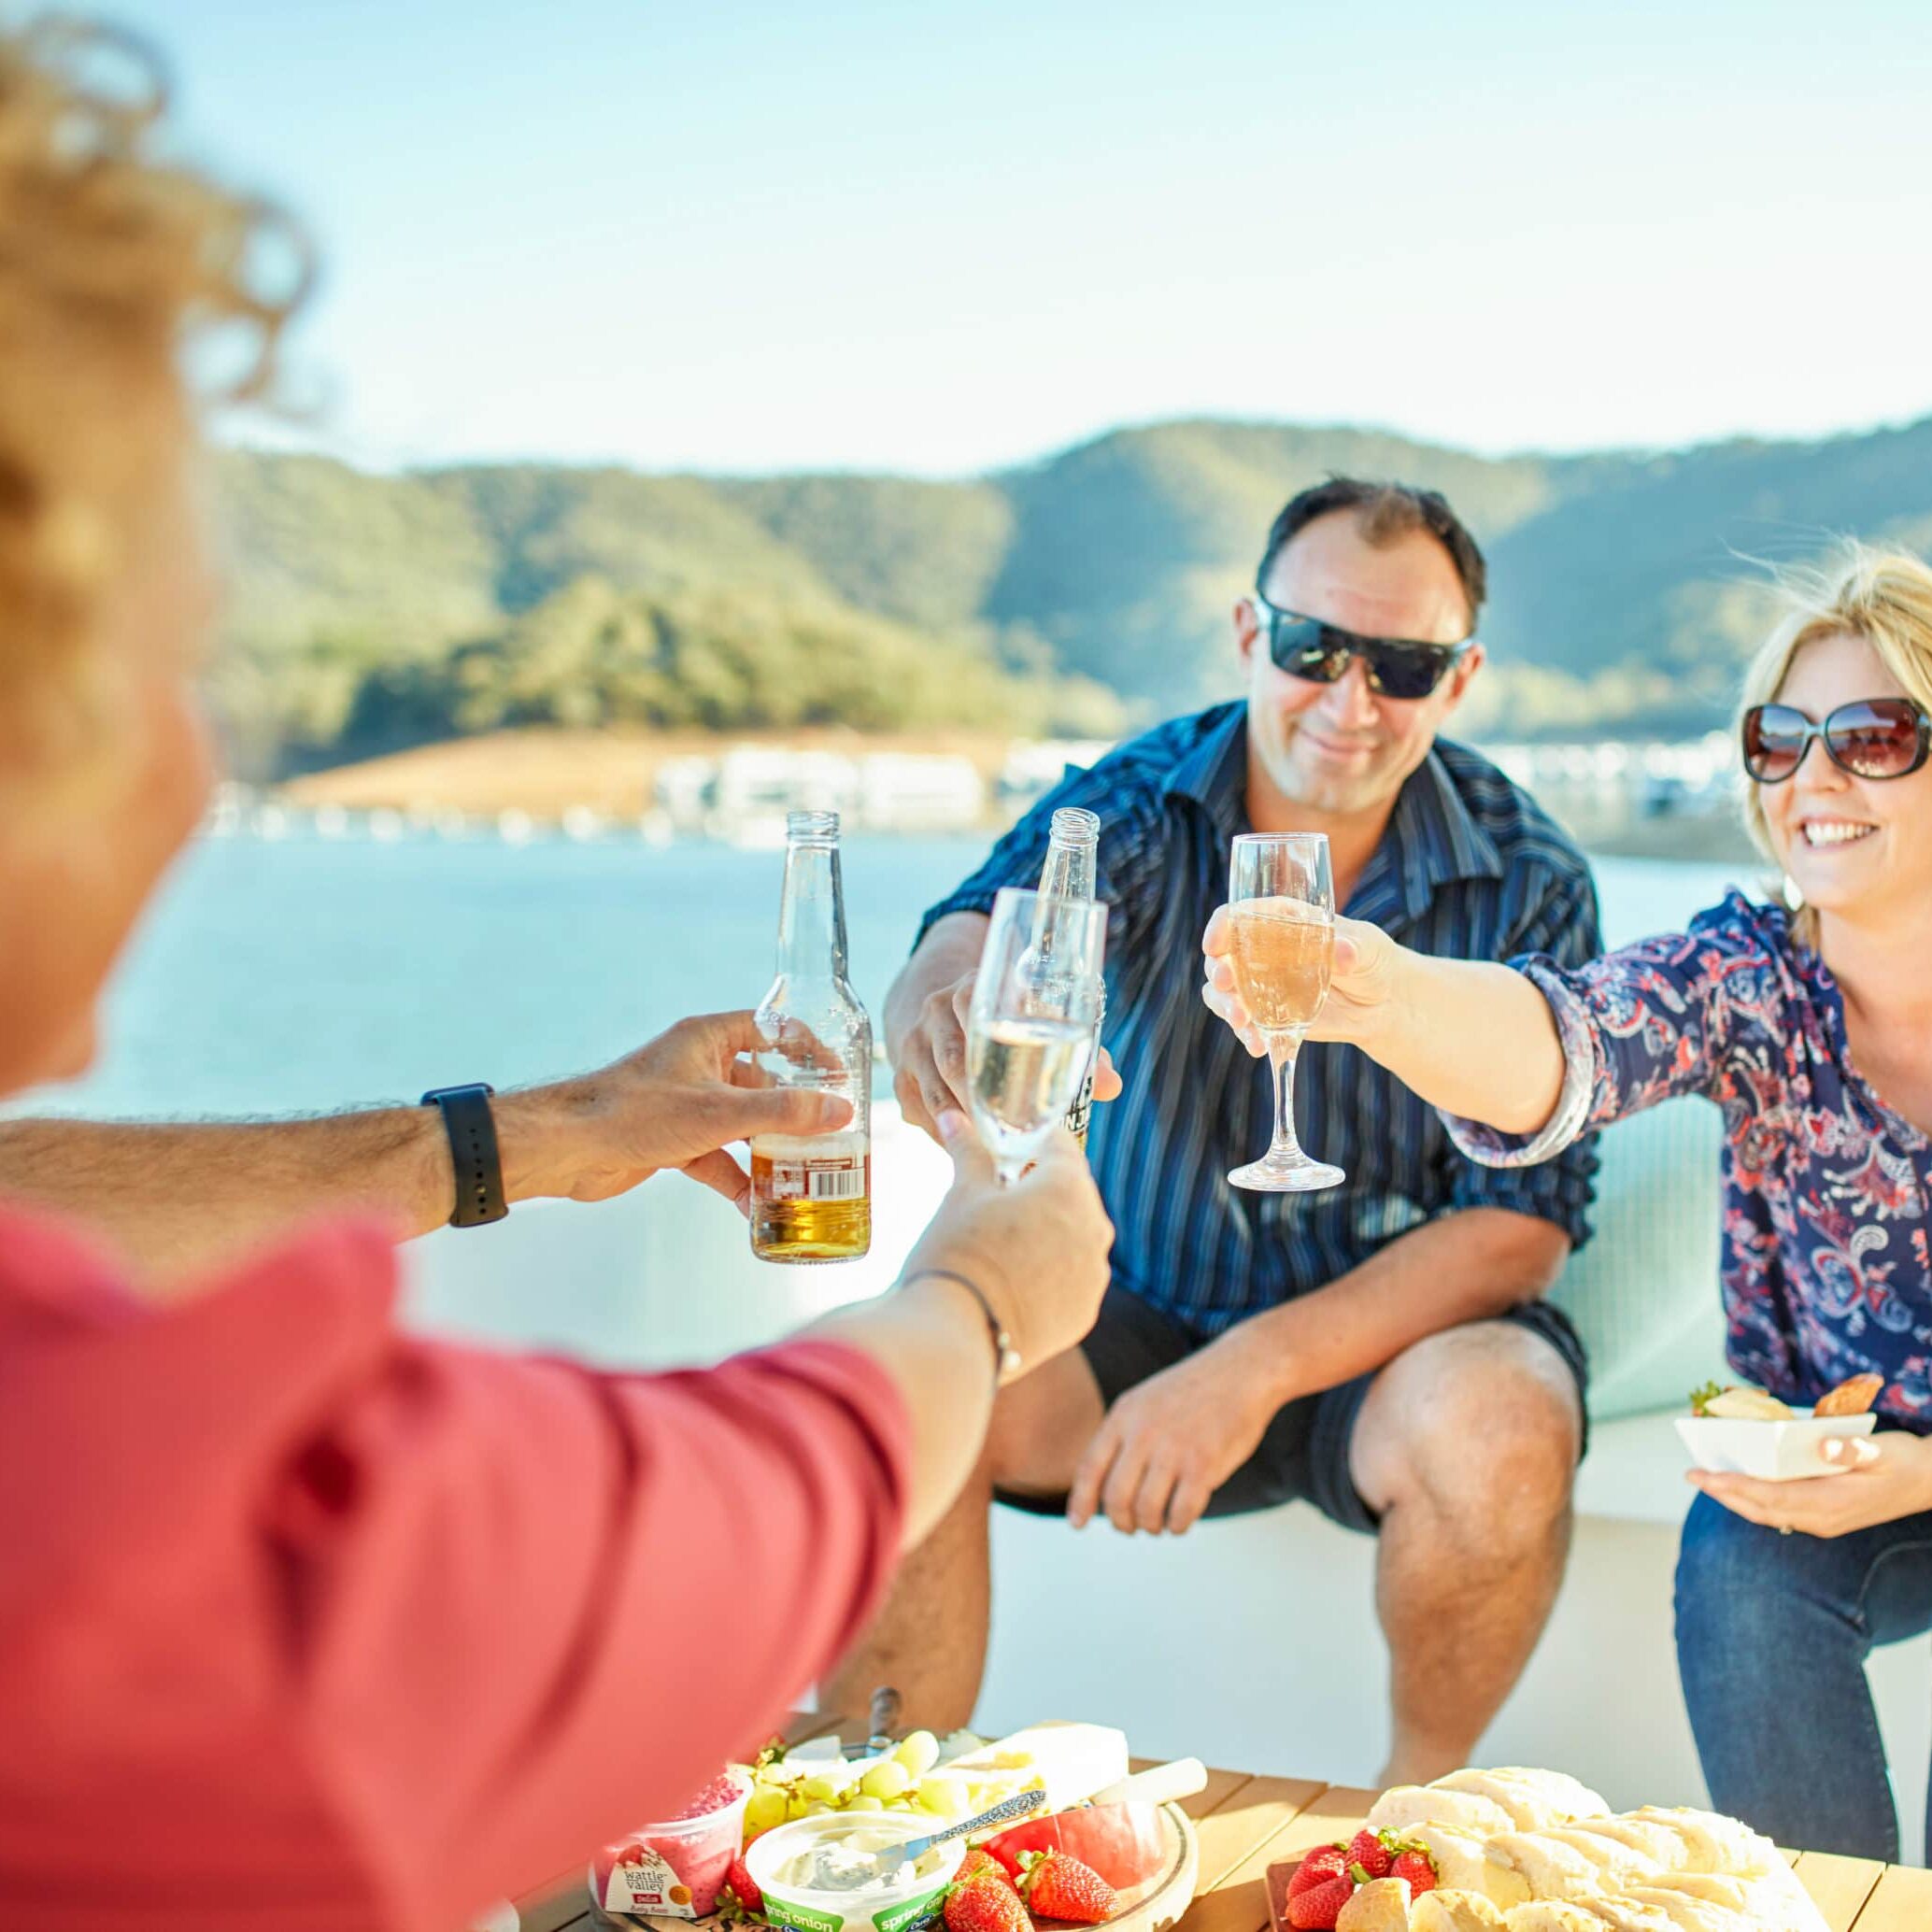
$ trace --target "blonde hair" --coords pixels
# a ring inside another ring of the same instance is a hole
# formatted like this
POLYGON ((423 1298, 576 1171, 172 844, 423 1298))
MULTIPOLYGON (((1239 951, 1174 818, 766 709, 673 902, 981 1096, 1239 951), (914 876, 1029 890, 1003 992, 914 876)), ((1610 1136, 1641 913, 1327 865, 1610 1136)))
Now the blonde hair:
MULTIPOLYGON (((1811 571, 1783 573, 1780 579, 1784 612, 1746 669, 1740 712, 1777 700, 1798 654, 1807 645, 1846 633, 1866 640, 1900 687, 1926 712, 1932 715, 1932 567, 1913 554, 1846 541, 1834 562, 1811 571)), ((1759 849, 1776 863, 1760 787, 1747 783, 1742 804, 1746 828, 1759 849)), ((1799 907, 1794 916, 1794 933, 1805 945, 1817 945, 1816 916, 1811 908, 1799 907)))
POLYGON ((256 398, 271 389, 278 336, 309 285, 308 250, 283 217, 154 153, 168 98, 162 64, 139 41, 101 26, 60 18, 0 35, 0 760, 63 774, 110 746, 123 673, 101 648, 102 614, 121 586, 139 519, 158 482, 191 448, 197 397, 184 363, 211 346, 240 352, 239 369, 211 391, 216 397, 256 398), (289 234, 283 289, 263 288, 271 226, 289 234))

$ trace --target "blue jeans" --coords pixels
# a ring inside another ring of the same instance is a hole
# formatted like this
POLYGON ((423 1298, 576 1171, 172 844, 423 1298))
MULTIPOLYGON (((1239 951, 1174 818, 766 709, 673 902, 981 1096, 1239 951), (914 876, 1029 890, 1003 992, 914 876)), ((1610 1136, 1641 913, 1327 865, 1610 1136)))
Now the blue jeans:
MULTIPOLYGON (((1932 1513, 1917 1514, 1830 1541, 1753 1525, 1699 1493, 1685 1522, 1676 1578, 1676 1641, 1681 1682, 1712 1803, 1783 1844, 1895 1862, 1900 1838, 1887 1764, 1863 1664, 1872 1649, 1932 1629, 1932 1513)), ((1932 1859, 1932 1814, 1927 1814, 1927 1853, 1932 1859)))

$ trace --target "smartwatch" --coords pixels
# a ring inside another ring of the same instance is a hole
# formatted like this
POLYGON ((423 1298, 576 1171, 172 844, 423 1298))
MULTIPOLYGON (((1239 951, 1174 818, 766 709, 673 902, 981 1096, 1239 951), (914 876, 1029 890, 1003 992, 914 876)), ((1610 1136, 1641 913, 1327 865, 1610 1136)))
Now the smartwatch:
POLYGON ((486 1225, 504 1218, 508 1213, 493 1118, 489 1102, 494 1088, 483 1083, 432 1090, 422 1095, 421 1105, 435 1104, 440 1109, 449 1145, 455 1178, 455 1205, 448 1224, 459 1229, 486 1225))

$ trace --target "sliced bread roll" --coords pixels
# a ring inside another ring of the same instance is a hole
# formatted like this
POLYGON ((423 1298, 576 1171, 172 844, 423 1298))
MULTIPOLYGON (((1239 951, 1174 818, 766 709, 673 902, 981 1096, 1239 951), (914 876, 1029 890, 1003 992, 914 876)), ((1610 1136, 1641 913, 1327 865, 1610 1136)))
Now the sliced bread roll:
POLYGON ((1734 1818, 1696 1809, 1645 1807, 1629 1815, 1636 1821, 1659 1823, 1682 1834, 1691 1854, 1687 1868, 1698 1871, 1716 1871, 1749 1876, 1768 1871, 1785 1863, 1772 1842, 1734 1818))
POLYGON ((1439 1888, 1486 1891, 1485 1837, 1454 1825, 1425 1824, 1407 1828, 1402 1837, 1425 1850, 1435 1862, 1439 1888))
POLYGON ((1511 1905, 1533 1899, 1586 1899, 1605 1890, 1603 1870, 1582 1850, 1549 1834, 1512 1832, 1491 1837, 1485 1854, 1492 1869, 1485 1889, 1500 1902, 1511 1905), (1524 1887, 1519 1897, 1504 1877, 1513 1872, 1524 1887))
POLYGON ((1676 1874, 1656 1881, 1647 1889, 1659 1896, 1673 1895, 1720 1905, 1738 1913, 1754 1927, 1763 1926, 1769 1932, 1827 1932, 1823 1915, 1795 1872, 1781 1860, 1778 1868, 1749 1878, 1727 1874, 1676 1874))
POLYGON ((1395 1786, 1383 1794, 1367 1813, 1368 1828, 1407 1834, 1413 1827, 1427 1824, 1452 1825, 1484 1837, 1516 1827, 1513 1814, 1491 1797, 1433 1786, 1395 1786))
POLYGON ((1658 1823, 1623 1815, 1574 1820, 1566 1829, 1605 1838, 1647 1855, 1655 1870, 1673 1871, 1687 1868, 1690 1850, 1683 1834, 1658 1823))
POLYGON ((1658 1888, 1639 1886, 1617 1896, 1619 1902, 1640 1904, 1647 1911, 1661 1911, 1675 1932, 1759 1932, 1757 1922, 1722 1903, 1693 1897, 1683 1893, 1658 1888))
POLYGON ((1410 1932, 1411 1888, 1407 1880, 1392 1876, 1361 1883, 1342 1905, 1336 1920, 1335 1932, 1410 1932))
POLYGON ((1595 1865, 1601 1875, 1602 1890, 1620 1891, 1676 1868, 1663 1866, 1649 1851, 1634 1847, 1612 1837, 1576 1825, 1561 1825, 1549 1828, 1541 1835, 1571 1847, 1595 1865))
POLYGON ((1411 1910, 1409 1932, 1506 1932, 1506 1921, 1498 1907, 1480 1893, 1438 1889, 1417 1897, 1411 1910))
POLYGON ((1513 1773, 1469 1769, 1450 1773, 1429 1788, 1439 1792, 1451 1792, 1486 1799, 1503 1811, 1510 1822, 1506 1828, 1533 1831, 1565 1820, 1564 1809, 1541 1787, 1513 1773))
POLYGON ((1603 1797, 1570 1775, 1548 1769, 1518 1767, 1497 1767, 1486 1770, 1462 1769, 1436 1781, 1438 1787, 1490 1793, 1489 1780, 1501 1780, 1526 1797, 1540 1815, 1520 1828, 1539 1828, 1542 1823, 1563 1823, 1576 1818, 1607 1815, 1610 1808, 1603 1797))
POLYGON ((1607 1921, 1586 1901, 1538 1900, 1513 1907, 1505 1913, 1507 1932, 1608 1932, 1607 1921))
MULTIPOLYGON (((1605 1894, 1592 1901, 1593 1908, 1611 1932, 1685 1932, 1663 1907, 1623 1894, 1605 1894)), ((1734 1922, 1722 1932, 1755 1932, 1741 1922, 1734 1922)))

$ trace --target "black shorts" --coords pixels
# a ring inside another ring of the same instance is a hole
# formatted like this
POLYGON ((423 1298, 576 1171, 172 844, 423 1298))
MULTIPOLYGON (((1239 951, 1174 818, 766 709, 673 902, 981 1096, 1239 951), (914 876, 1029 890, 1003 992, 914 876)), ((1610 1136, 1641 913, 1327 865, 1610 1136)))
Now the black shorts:
MULTIPOLYGON (((1350 1447, 1357 1416, 1376 1371, 1371 1371, 1349 1382, 1291 1402, 1276 1413, 1255 1454, 1214 1493, 1204 1513, 1209 1516, 1240 1514, 1305 1499, 1343 1527, 1371 1533, 1379 1520, 1357 1489, 1350 1474, 1350 1447)), ((1131 1388, 1186 1357, 1202 1345, 1166 1314, 1117 1285, 1108 1289, 1095 1328, 1081 1345, 1108 1409, 1131 1388)), ((1575 1380, 1581 1409, 1587 1392, 1587 1357, 1569 1318, 1545 1301, 1528 1300, 1497 1317, 1540 1336, 1556 1352, 1575 1380)), ((1000 1491, 997 1501, 1041 1515, 1064 1514, 1066 1497, 1000 1491)))

